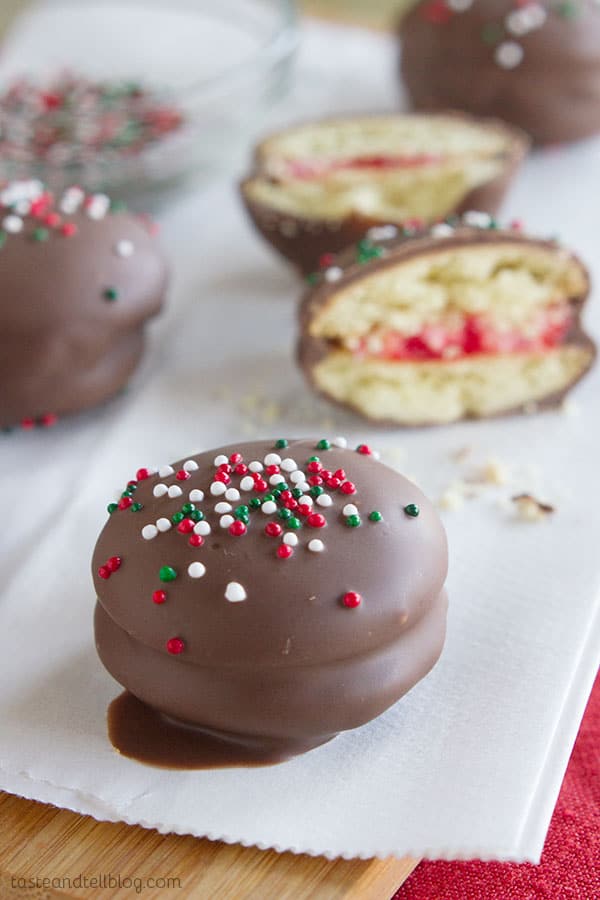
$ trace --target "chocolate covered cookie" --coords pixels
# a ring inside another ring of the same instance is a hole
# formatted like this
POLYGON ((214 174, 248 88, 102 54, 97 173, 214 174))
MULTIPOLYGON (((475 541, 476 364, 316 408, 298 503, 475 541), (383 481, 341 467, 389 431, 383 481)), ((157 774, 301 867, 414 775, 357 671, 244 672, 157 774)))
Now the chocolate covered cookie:
POLYGON ((58 415, 74 412, 107 400, 125 385, 143 353, 145 323, 161 309, 167 280, 165 260, 145 221, 125 211, 103 194, 86 195, 79 187, 72 187, 56 198, 37 180, 9 183, 0 189, 0 381, 0 426, 48 424, 58 415))
POLYGON ((447 551, 444 529, 433 506, 415 485, 380 462, 366 444, 351 449, 340 439, 255 441, 194 455, 157 470, 140 469, 117 501, 109 505, 110 517, 99 538, 92 562, 97 598, 95 628, 97 650, 107 670, 138 700, 126 699, 111 718, 111 734, 118 749, 145 761, 166 765, 201 765, 207 738, 218 744, 214 762, 277 761, 324 743, 339 732, 359 726, 383 712, 429 671, 441 652, 445 632, 447 551), (185 759, 177 756, 183 739, 187 747, 185 759))
POLYGON ((424 232, 401 233, 393 226, 372 230, 368 239, 340 255, 317 276, 317 283, 306 293, 301 310, 300 365, 319 392, 372 420, 404 425, 443 424, 465 418, 490 416, 558 402, 588 370, 595 356, 595 346, 582 330, 579 317, 589 289, 588 273, 578 258, 553 241, 536 240, 517 228, 500 230, 487 214, 472 211, 453 224, 441 223, 424 232))
POLYGON ((529 144, 522 133, 494 120, 480 120, 457 114, 425 115, 389 114, 331 119, 299 125, 265 139, 255 150, 255 171, 241 184, 242 195, 251 219, 267 241, 304 273, 314 270, 325 253, 336 252, 361 238, 369 227, 381 223, 433 222, 452 213, 474 208, 495 212, 529 144))
POLYGON ((539 143, 572 141, 600 132, 600 8, 594 0, 525 0, 421 0, 401 22, 401 73, 415 109, 428 111, 456 108, 477 115, 496 116, 525 130, 539 143))

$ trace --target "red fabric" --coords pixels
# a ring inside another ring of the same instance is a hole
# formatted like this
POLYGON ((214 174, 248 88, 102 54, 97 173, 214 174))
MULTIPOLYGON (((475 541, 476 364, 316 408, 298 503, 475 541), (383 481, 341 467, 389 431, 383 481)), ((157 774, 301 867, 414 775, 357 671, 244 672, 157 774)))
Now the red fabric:
POLYGON ((473 861, 465 862, 422 862, 394 896, 393 900, 600 900, 600 676, 598 676, 572 753, 545 844, 540 865, 473 861))

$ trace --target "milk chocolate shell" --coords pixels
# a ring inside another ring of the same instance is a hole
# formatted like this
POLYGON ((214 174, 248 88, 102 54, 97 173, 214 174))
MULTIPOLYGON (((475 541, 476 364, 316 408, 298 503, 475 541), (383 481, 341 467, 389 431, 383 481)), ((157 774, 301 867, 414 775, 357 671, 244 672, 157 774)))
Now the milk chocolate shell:
POLYGON ((592 341, 581 331, 580 314, 589 289, 588 273, 581 262, 557 243, 530 238, 517 229, 500 230, 487 214, 472 211, 453 224, 443 223, 413 235, 399 234, 394 227, 375 229, 367 239, 334 260, 321 274, 302 302, 299 360, 311 382, 321 393, 372 420, 410 426, 448 423, 461 419, 497 415, 518 410, 530 411, 559 401, 590 367, 596 354, 592 341))
POLYGON ((87 195, 74 186, 55 199, 39 181, 13 182, 0 189, 0 426, 52 422, 54 417, 99 404, 123 388, 136 366, 143 351, 145 322, 160 310, 166 285, 166 264, 154 238, 142 220, 111 204, 105 194, 87 195))
POLYGON ((452 213, 477 208, 495 213, 529 144, 522 133, 499 122, 450 113, 438 115, 405 115, 393 114, 332 119, 296 126, 265 139, 255 150, 255 170, 241 185, 242 196, 252 221, 270 244, 304 273, 314 271, 324 254, 338 251, 361 238, 370 226, 385 223, 401 223, 418 220, 429 224, 452 213))
POLYGON ((477 115, 498 117, 527 131, 538 144, 571 141, 600 132, 600 8, 594 0, 587 0, 515 3, 511 0, 421 0, 401 22, 401 69, 403 80, 415 109, 426 111, 442 110, 451 107, 477 115))
POLYGON ((429 671, 440 655, 445 634, 447 550, 445 534, 435 509, 416 486, 380 462, 366 445, 346 450, 344 440, 282 440, 237 444, 189 457, 151 474, 141 469, 113 510, 93 553, 93 573, 97 596, 95 627, 97 651, 107 670, 138 699, 171 718, 220 736, 224 741, 262 747, 270 758, 281 759, 323 743, 341 731, 357 727, 383 712, 429 671))

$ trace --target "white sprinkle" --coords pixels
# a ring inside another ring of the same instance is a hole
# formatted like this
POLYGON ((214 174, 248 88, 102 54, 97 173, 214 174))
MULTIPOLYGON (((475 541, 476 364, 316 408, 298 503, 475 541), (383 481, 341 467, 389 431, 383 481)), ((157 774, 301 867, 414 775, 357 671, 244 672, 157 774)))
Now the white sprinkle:
POLYGON ((287 472, 293 472, 297 470, 298 466, 295 460, 291 458, 286 458, 281 461, 281 469, 287 472))
POLYGON ((44 186, 41 181, 34 179, 22 180, 11 182, 0 192, 0 203, 5 206, 9 206, 23 199, 33 200, 40 196, 44 193, 44 186))
POLYGON ((254 479, 250 476, 244 476, 240 482, 240 488, 244 491, 249 491, 253 489, 254 485, 254 479))
POLYGON ((213 462, 215 467, 219 467, 221 465, 227 464, 228 462, 228 457, 222 454, 220 454, 215 457, 213 462))
POLYGON ((224 529, 229 527, 235 521, 233 516, 226 514, 227 515, 222 515, 219 521, 220 527, 224 529))
POLYGON ((337 436, 330 442, 335 446, 339 448, 345 449, 347 446, 347 439, 341 436, 337 436))
POLYGON ((203 536, 206 536, 211 533, 211 525, 206 521, 204 520, 197 523, 196 524, 193 529, 195 534, 203 536))
POLYGON ((278 454, 274 453, 270 453, 265 456, 264 460, 264 464, 268 466, 271 465, 279 465, 281 462, 281 458, 278 454))
POLYGON ((118 241, 115 246, 115 251, 118 256, 122 258, 126 258, 132 256, 134 249, 134 245, 132 241, 123 239, 118 241))
POLYGON ((171 485, 168 489, 168 494, 169 498, 175 498, 181 496, 183 492, 181 488, 177 485, 171 485))
POLYGON ((342 511, 344 516, 358 515, 358 508, 353 504, 346 504, 342 511))
POLYGON ((255 473, 263 471, 263 464, 259 461, 255 460, 250 462, 248 465, 248 470, 255 473))
POLYGON ((317 505, 324 507, 328 507, 332 505, 333 501, 330 495, 324 493, 318 496, 317 501, 317 505))
POLYGON ((77 210, 85 196, 84 191, 80 188, 74 186, 67 189, 63 195, 60 202, 60 211, 66 214, 72 214, 77 211, 77 210))
POLYGON ((189 494, 189 500, 192 502, 201 502, 204 498, 204 492, 199 489, 192 489, 189 494))
POLYGON ((166 532, 170 530, 172 526, 171 522, 168 518, 162 517, 156 521, 156 526, 159 532, 166 532))
POLYGON ((366 233, 367 239, 374 241, 389 240, 395 238, 399 232, 395 225, 385 225, 383 226, 375 226, 369 229, 366 233))
POLYGON ((481 228, 488 228, 492 221, 491 217, 488 213, 472 210, 464 213, 462 220, 464 224, 470 227, 481 228))
POLYGON ((494 55, 496 63, 502 68, 510 70, 517 67, 522 61, 524 54, 522 46, 514 41, 505 41, 496 47, 494 55))
POLYGON ((308 549, 313 552, 319 553, 323 551, 325 548, 324 542, 319 539, 311 539, 308 544, 308 549))
POLYGON ((240 602, 247 599, 247 594, 243 586, 237 582, 228 582, 225 592, 225 598, 230 602, 240 602))
POLYGON ((339 280, 343 275, 343 270, 338 266, 331 266, 324 271, 324 277, 327 282, 334 282, 339 280))
POLYGON ((430 235, 435 238, 443 238, 448 237, 453 235, 455 229, 450 225, 446 223, 438 223, 432 227, 430 231, 430 235))
POLYGON ((310 495, 302 498, 301 499, 302 504, 311 506, 311 508, 314 504, 314 500, 310 495))
POLYGON ((24 216, 28 215, 31 209, 31 205, 30 201, 26 199, 22 199, 15 203, 13 207, 13 211, 20 216, 24 216))
POLYGON ((214 510, 217 514, 222 514, 231 512, 232 508, 231 504, 227 502, 221 501, 215 505, 214 510))
POLYGON ((6 232, 10 233, 15 234, 21 231, 23 227, 23 220, 19 216, 13 215, 8 215, 3 219, 2 223, 2 227, 6 232))
POLYGON ((380 451, 376 450, 372 450, 371 454, 372 458, 376 460, 376 461, 380 460, 381 456, 381 455, 380 451))
POLYGON ((153 491, 153 495, 158 498, 163 496, 168 493, 168 486, 162 483, 159 483, 154 486, 153 491))
POLYGON ((262 504, 261 509, 264 514, 271 514, 277 511, 277 504, 273 501, 266 501, 262 504))
POLYGON ((206 569, 205 565, 198 561, 196 561, 191 563, 188 567, 187 572, 190 577, 195 579, 204 576, 206 569))
POLYGON ((306 481, 302 482, 298 482, 296 485, 297 488, 304 493, 306 493, 310 491, 311 487, 306 481))
POLYGON ((225 495, 226 500, 232 501, 236 501, 240 499, 240 495, 239 491, 235 488, 227 488, 225 495))
POLYGON ((174 474, 174 470, 172 466, 166 465, 159 468, 158 473, 161 478, 167 477, 174 474))
POLYGON ((227 489, 225 484, 221 482, 213 482, 210 487, 210 491, 211 495, 215 496, 219 496, 224 494, 227 489))
POLYGON ((298 536, 293 532, 287 532, 283 538, 283 543, 292 546, 296 546, 299 541, 298 536))
POLYGON ((276 485, 281 483, 285 481, 285 480, 284 476, 279 473, 272 475, 269 479, 269 483, 272 485, 276 485))
POLYGON ((153 524, 147 524, 142 528, 141 533, 142 537, 146 540, 150 540, 157 536, 158 532, 157 526, 153 524))
POLYGON ((108 196, 104 194, 95 194, 91 196, 89 205, 86 208, 86 212, 88 217, 94 220, 98 220, 103 219, 108 211, 110 204, 110 200, 108 196))
POLYGON ((189 472, 198 470, 198 465, 195 460, 190 459, 185 461, 182 467, 184 471, 189 472))
POLYGON ((305 475, 301 470, 297 470, 292 472, 290 476, 290 482, 295 483, 305 480, 305 475))

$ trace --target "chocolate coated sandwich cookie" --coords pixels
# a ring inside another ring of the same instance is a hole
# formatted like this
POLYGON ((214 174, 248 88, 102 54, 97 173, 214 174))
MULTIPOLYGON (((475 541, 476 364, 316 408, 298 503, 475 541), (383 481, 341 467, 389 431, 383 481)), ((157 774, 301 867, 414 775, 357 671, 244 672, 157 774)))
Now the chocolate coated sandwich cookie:
POLYGON ((241 184, 242 195, 251 219, 267 241, 304 273, 314 271, 327 253, 336 252, 361 238, 369 227, 382 223, 433 222, 451 213, 476 208, 495 213, 529 144, 525 134, 498 121, 477 119, 459 114, 419 115, 382 115, 339 118, 298 125, 267 138, 255 148, 255 171, 241 184))
POLYGON ((97 599, 95 618, 96 647, 107 670, 130 692, 115 701, 108 717, 113 744, 123 753, 152 764, 189 767, 279 761, 322 744, 341 731, 357 727, 383 712, 429 671, 440 655, 445 635, 447 548, 443 526, 431 503, 414 484, 380 462, 365 443, 351 449, 342 438, 330 440, 266 440, 236 444, 192 456, 156 470, 139 469, 117 502, 109 504, 110 517, 100 536, 92 560, 97 599))
POLYGON ((306 294, 301 309, 299 360, 312 385, 321 393, 372 420, 401 425, 443 424, 470 417, 478 418, 557 403, 589 369, 595 356, 595 346, 582 330, 579 317, 589 289, 588 273, 579 259, 556 242, 534 239, 516 228, 501 231, 486 213, 472 212, 452 224, 445 222, 415 234, 400 233, 392 226, 371 231, 370 238, 340 255, 318 275, 317 282, 306 294))
POLYGON ((56 417, 101 403, 124 387, 143 354, 145 322, 160 311, 165 291, 167 276, 165 260, 145 221, 125 211, 103 194, 86 194, 78 187, 72 187, 56 198, 37 180, 8 183, 0 191, 0 426, 50 424, 56 417))

